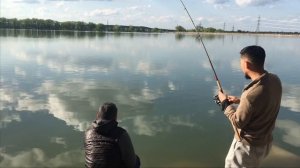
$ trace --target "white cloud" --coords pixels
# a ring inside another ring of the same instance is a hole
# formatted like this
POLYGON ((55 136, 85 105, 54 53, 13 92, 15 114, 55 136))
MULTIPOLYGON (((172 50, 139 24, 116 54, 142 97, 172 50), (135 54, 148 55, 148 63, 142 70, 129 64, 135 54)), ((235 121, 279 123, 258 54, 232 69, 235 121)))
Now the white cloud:
POLYGON ((168 81, 168 86, 169 90, 173 91, 177 90, 176 86, 175 85, 172 81, 168 81))
POLYGON ((116 15, 120 14, 120 9, 116 8, 118 9, 110 9, 106 8, 108 9, 97 9, 90 12, 86 13, 86 15, 91 17, 98 16, 107 16, 116 15))
POLYGON ((36 3, 40 3, 40 1, 38 0, 13 0, 13 2, 18 3, 27 3, 31 4, 36 3))
MULTIPOLYGON (((144 106, 151 107, 152 102, 164 94, 158 89, 151 90, 147 83, 135 93, 130 92, 127 88, 122 88, 114 83, 110 83, 101 82, 101 84, 97 83, 94 81, 88 81, 81 79, 73 79, 61 83, 57 83, 51 80, 43 82, 40 87, 36 88, 34 93, 28 93, 18 88, 8 88, 10 89, 1 88, 0 92, 1 108, 15 109, 15 110, 20 112, 24 110, 32 112, 38 112, 42 110, 46 110, 56 118, 63 120, 66 124, 75 128, 76 130, 83 131, 89 126, 91 122, 89 118, 90 114, 82 113, 81 109, 85 109, 87 111, 92 111, 97 109, 100 103, 106 100, 112 100, 118 103, 119 107, 126 106, 124 107, 132 106, 138 109, 146 109, 144 106), (101 92, 104 90, 110 90, 115 94, 103 95, 102 93, 101 100, 94 92, 101 92), (74 106, 73 102, 80 103, 80 105, 74 106), (72 82, 72 86, 68 84, 72 82), (90 94, 92 90, 93 94, 90 94)), ((3 125, 15 121, 19 122, 21 119, 19 115, 5 115, 1 120, 3 125)), ((63 140, 55 138, 51 140, 54 142, 63 144, 63 140)), ((131 116, 133 113, 123 113, 125 117, 131 116)), ((137 115, 134 111, 133 115, 137 115)))
POLYGON ((130 98, 135 101, 140 102, 150 103, 161 96, 162 94, 163 93, 159 90, 151 90, 147 85, 146 83, 144 87, 139 93, 140 94, 132 94, 131 93, 130 98))
POLYGON ((229 2, 229 0, 206 0, 206 2, 213 4, 223 4, 229 2))
POLYGON ((1 108, 2 111, 5 108, 11 109, 13 108, 18 111, 27 110, 34 112, 39 111, 37 110, 47 109, 46 103, 44 100, 37 98, 33 95, 27 93, 18 89, 18 88, 4 88, 0 89, 0 94, 1 94, 0 98, 1 104, 0 102, 1 108))
POLYGON ((109 8, 99 8, 85 13, 84 15, 88 21, 91 17, 92 17, 97 20, 98 23, 100 19, 102 22, 106 22, 108 18, 111 23, 116 22, 122 22, 127 24, 125 25, 130 25, 138 21, 148 21, 149 15, 147 15, 148 12, 151 7, 151 5, 136 5, 127 7, 109 8))
POLYGON ((26 110, 34 112, 45 109, 47 109, 47 105, 45 101, 43 99, 35 98, 35 96, 24 92, 20 92, 18 97, 14 97, 16 102, 17 102, 17 106, 15 108, 16 110, 21 111, 26 110))
POLYGON ((240 6, 244 6, 242 7, 249 6, 260 6, 266 5, 270 4, 271 5, 275 2, 280 0, 235 0, 235 2, 240 6))
POLYGON ((216 116, 214 115, 218 112, 214 109, 210 110, 209 109, 208 113, 211 117, 216 116))
POLYGON ((36 15, 42 18, 45 18, 46 15, 50 13, 49 10, 49 8, 45 7, 38 7, 35 11, 35 15, 36 15))
POLYGON ((163 119, 155 116, 152 120, 146 119, 145 120, 145 116, 143 116, 139 115, 141 116, 136 116, 133 121, 134 127, 134 132, 139 135, 153 136, 157 134, 158 132, 162 132, 164 127, 158 126, 157 122, 158 122, 163 119))
POLYGON ((62 137, 52 137, 50 140, 50 142, 62 145, 65 147, 66 147, 66 142, 64 138, 62 137))
MULTIPOLYGON (((234 19, 239 22, 246 21, 252 18, 253 20, 253 17, 249 16, 240 16, 234 19)), ((256 19, 256 18, 255 17, 255 19, 256 19)))
MULTIPOLYGON (((75 91, 73 95, 69 95, 75 90, 81 90, 76 88, 76 87, 80 88, 84 90, 89 90, 92 84, 87 81, 77 82, 78 85, 76 85, 76 81, 73 81, 74 83, 73 87, 69 87, 65 84, 59 87, 52 81, 45 81, 40 88, 36 89, 36 95, 30 94, 26 92, 22 91, 18 88, 2 89, 0 91, 1 96, 0 97, 1 106, 1 110, 6 109, 14 109, 17 111, 23 111, 38 112, 41 110, 48 110, 53 116, 66 122, 66 126, 67 125, 73 126, 76 130, 83 131, 90 125, 90 121, 85 118, 81 118, 76 116, 77 113, 73 111, 69 111, 66 106, 68 106, 57 96, 64 93, 68 93, 68 95, 73 96, 80 98, 85 95, 81 92, 79 93, 75 91)), ((13 121, 21 121, 20 116, 14 115, 5 114, 1 121, 5 124, 9 123, 13 121)), ((93 101, 90 101, 91 105, 92 105, 93 101)))
POLYGON ((4 153, 0 152, 0 156, 2 156, 2 161, 1 159, 0 166, 3 167, 34 167, 32 166, 38 167, 42 165, 43 161, 47 160, 46 159, 45 153, 40 149, 36 148, 33 148, 32 150, 20 152, 16 155, 14 156, 8 155, 4 153))
POLYGON ((283 141, 291 145, 296 147, 300 147, 300 134, 299 132, 300 128, 300 124, 294 121, 288 120, 277 120, 276 125, 276 127, 285 131, 285 134, 283 136, 283 141))
POLYGON ((176 19, 175 18, 175 17, 171 15, 163 15, 165 16, 160 16, 156 17, 156 18, 158 22, 163 22, 161 23, 165 22, 169 22, 176 19))
POLYGON ((58 2, 54 5, 58 8, 60 8, 64 6, 66 4, 62 1, 58 2))
POLYGON ((77 114, 73 112, 67 110, 65 106, 61 101, 56 95, 52 94, 53 95, 49 95, 48 102, 49 109, 48 109, 50 114, 53 114, 53 116, 66 122, 66 124, 72 126, 77 130, 81 131, 85 131, 88 127, 90 125, 90 121, 84 121, 84 119, 78 119, 75 115, 77 114))
POLYGON ((137 63, 137 67, 136 68, 138 73, 142 73, 148 76, 155 75, 166 75, 168 74, 168 70, 167 68, 169 67, 165 66, 167 67, 157 67, 153 66, 151 62, 142 60, 137 63))
POLYGON ((34 148, 29 150, 20 152, 18 154, 14 155, 9 155, 3 152, 3 151, 4 150, 0 151, 1 162, 0 163, 0 167, 70 167, 76 165, 82 165, 83 163, 83 155, 82 150, 73 150, 62 153, 56 155, 52 158, 48 158, 43 150, 42 150, 38 148, 34 148))
POLYGON ((296 112, 300 112, 300 103, 299 99, 300 95, 300 86, 296 85, 283 84, 283 94, 281 102, 281 106, 289 108, 292 111, 296 112))
POLYGON ((198 17, 195 19, 199 22, 203 21, 205 18, 206 17, 198 17))
POLYGON ((168 132, 172 129, 176 129, 177 126, 185 127, 203 129, 202 127, 197 125, 199 124, 194 121, 193 122, 193 117, 190 115, 180 116, 182 115, 165 116, 159 115, 161 116, 151 116, 140 115, 132 117, 134 127, 133 129, 134 133, 139 135, 154 136, 159 133, 164 132, 168 132))
POLYGON ((21 70, 23 69, 19 67, 15 67, 14 71, 15 69, 15 74, 21 76, 25 77, 26 76, 26 72, 23 70, 21 70))
POLYGON ((275 145, 272 145, 272 147, 269 156, 262 162, 262 166, 260 167, 299 167, 296 165, 299 165, 300 161, 300 157, 297 155, 285 149, 275 145))
POLYGON ((233 59, 231 62, 231 67, 233 71, 237 72, 241 72, 240 61, 237 59, 233 59))
POLYGON ((21 121, 20 115, 16 114, 6 113, 2 111, 1 114, 2 112, 0 120, 0 128, 5 128, 8 123, 9 125, 9 123, 14 121, 19 122, 21 121))
POLYGON ((197 126, 196 125, 196 123, 194 123, 190 120, 192 119, 191 116, 187 115, 188 116, 169 116, 168 121, 169 121, 171 125, 178 126, 193 127, 197 126))

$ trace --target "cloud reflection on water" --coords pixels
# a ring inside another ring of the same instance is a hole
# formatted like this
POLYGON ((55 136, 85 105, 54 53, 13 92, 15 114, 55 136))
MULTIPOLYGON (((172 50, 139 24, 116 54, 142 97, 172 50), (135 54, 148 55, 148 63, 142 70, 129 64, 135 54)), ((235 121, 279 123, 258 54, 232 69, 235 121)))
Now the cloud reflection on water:
MULTIPOLYGON (((38 45, 39 50, 32 50, 25 45, 16 45, 15 49, 8 48, 7 53, 12 56, 11 58, 16 60, 20 64, 15 66, 14 74, 24 76, 28 74, 34 79, 44 81, 37 83, 41 85, 29 90, 22 88, 24 85, 24 80, 15 79, 16 83, 16 87, 11 88, 7 84, 7 88, 1 89, 1 93, 4 93, 1 102, 1 108, 10 108, 19 111, 24 110, 34 112, 42 110, 46 110, 55 117, 65 121, 67 125, 72 125, 76 129, 83 132, 88 126, 92 119, 90 116, 94 116, 99 104, 105 101, 115 101, 122 109, 122 105, 126 107, 125 112, 128 108, 136 107, 141 110, 146 111, 153 102, 164 94, 159 88, 149 87, 147 83, 140 87, 132 89, 112 81, 107 80, 101 81, 79 78, 73 78, 65 77, 66 80, 57 82, 56 79, 52 79, 53 73, 45 74, 49 70, 62 75, 66 75, 69 73, 87 75, 91 72, 101 74, 111 73, 118 70, 126 70, 133 74, 140 73, 147 76, 160 75, 166 75, 169 71, 169 67, 164 64, 151 60, 149 56, 142 59, 135 59, 136 57, 140 58, 141 48, 136 48, 131 51, 132 55, 128 57, 117 56, 120 52, 115 49, 111 44, 115 44, 115 41, 110 41, 102 45, 100 51, 99 44, 89 42, 83 43, 76 41, 72 42, 69 47, 58 50, 51 50, 51 48, 56 48, 61 45, 60 39, 54 43, 50 42, 46 44, 42 42, 34 43, 34 41, 27 41, 32 45, 38 45), (28 63, 32 66, 36 65, 41 67, 43 71, 31 71, 28 67, 28 63), (81 56, 88 52, 89 56, 81 56), (47 79, 41 78, 45 75, 47 79), (79 48, 84 51, 78 51, 79 48)), ((175 85, 171 80, 167 84, 170 90, 176 90, 175 85)), ((4 44, 9 46, 9 42, 4 44)))
MULTIPOLYGON (((1 111, 8 107, 8 112, 0 120, 4 127, 13 122, 21 123, 23 119, 21 113, 30 113, 31 117, 44 110, 57 121, 61 121, 63 130, 67 127, 78 133, 83 132, 94 118, 99 105, 105 101, 114 101, 120 110, 119 116, 120 124, 128 129, 134 138, 146 137, 147 139, 160 137, 163 133, 167 140, 173 138, 172 134, 181 129, 188 136, 195 138, 195 132, 199 134, 198 139, 206 139, 199 136, 217 138, 206 132, 203 127, 217 125, 209 129, 215 130, 224 129, 222 124, 218 125, 220 112, 206 104, 208 94, 217 93, 217 88, 213 82, 210 66, 204 57, 199 60, 199 45, 194 43, 194 39, 186 38, 178 44, 167 38, 158 38, 160 43, 150 38, 138 38, 128 43, 128 39, 119 38, 113 42, 111 37, 106 41, 87 39, 76 40, 71 38, 71 40, 61 40, 57 39, 50 41, 38 40, 15 44, 3 44, 8 48, 13 45, 17 47, 9 49, 6 61, 12 65, 12 72, 15 76, 11 77, 9 72, 0 81, 5 85, 0 89, 1 97, 1 111), (28 48, 28 44, 33 46, 34 50, 28 48), (9 110, 16 110, 16 113, 9 113, 9 110), (195 115, 194 111, 199 112, 204 113, 195 115), (213 83, 213 87, 209 86, 208 82, 213 83)), ((41 148, 25 149, 19 150, 17 155, 1 153, 0 155, 4 158, 0 165, 4 167, 12 165, 26 165, 42 167, 46 165, 52 167, 77 163, 83 155, 79 149, 58 153, 54 156, 48 157, 48 151, 41 148), (36 161, 31 159, 37 157, 36 161)), ((296 121, 280 120, 275 128, 283 130, 283 141, 288 144, 294 144, 295 147, 299 147, 299 138, 295 132, 299 129, 299 125, 296 121)), ((298 100, 300 91, 298 86, 285 85, 283 107, 287 107, 293 111, 300 112, 298 100)), ((52 145, 63 146, 67 150, 72 141, 63 135, 55 135, 57 130, 54 130, 54 136, 43 140, 52 145)), ((240 68, 237 59, 229 63, 228 57, 222 57, 222 66, 225 76, 229 66, 235 71, 240 68)), ((239 88, 231 87, 229 91, 241 93, 239 88)), ((221 52, 225 55, 229 55, 226 50, 221 52)), ((203 144, 198 145, 205 148, 203 144)))
POLYGON ((300 128, 300 124, 295 121, 289 120, 277 120, 276 123, 276 127, 284 131, 283 140, 285 142, 291 145, 296 147, 300 147, 300 134, 299 132, 300 128))
MULTIPOLYGON (((154 100, 162 96, 164 94, 159 90, 154 90, 149 87, 147 83, 144 83, 144 86, 134 92, 127 88, 116 83, 106 82, 102 82, 100 83, 93 80, 74 79, 61 82, 56 82, 51 80, 47 80, 42 83, 40 87, 36 88, 34 94, 21 91, 22 89, 17 87, 9 89, 1 88, 1 109, 14 109, 18 111, 24 111, 36 112, 46 110, 55 117, 65 121, 67 126, 68 125, 74 126, 75 130, 83 131, 87 128, 94 117, 98 108, 100 104, 108 100, 116 102, 122 111, 121 116, 132 115, 138 113, 142 109, 142 113, 146 113, 149 108, 148 106, 152 104, 154 100), (125 107, 135 107, 135 112, 126 114, 127 108, 125 107)), ((6 123, 14 120, 21 121, 21 119, 16 116, 10 116, 5 119, 6 123)))
POLYGON ((0 151, 1 162, 0 163, 0 167, 74 167, 74 165, 76 165, 82 168, 84 164, 83 159, 83 153, 81 149, 72 150, 61 153, 59 153, 53 157, 49 158, 46 153, 42 149, 38 148, 32 148, 32 149, 24 151, 20 151, 15 155, 11 155, 7 154, 1 150, 0 151))
POLYGON ((300 100, 299 102, 300 94, 300 87, 299 85, 295 85, 285 84, 284 82, 283 87, 283 95, 281 105, 290 109, 291 111, 296 112, 300 112, 300 100))
POLYGON ((154 136, 159 133, 167 133, 174 130, 179 127, 184 127, 196 129, 203 129, 203 127, 198 123, 197 119, 194 118, 190 115, 184 115, 175 114, 171 115, 166 115, 168 116, 162 115, 150 115, 152 116, 141 115, 135 116, 131 118, 133 122, 133 132, 138 135, 154 136))
MULTIPOLYGON (((18 154, 12 155, 7 154, 3 152, 3 149, 0 150, 0 156, 2 159, 0 163, 0 167, 74 167, 75 164, 80 167, 84 165, 83 155, 83 151, 80 149, 71 150, 59 153, 52 157, 47 156, 47 155, 42 149, 38 148, 32 148, 32 149, 24 151, 19 152, 18 154)), ((272 149, 269 156, 263 161, 262 166, 273 167, 284 167, 288 166, 294 167, 300 162, 300 157, 278 146, 273 145, 272 149)), ((168 163, 171 165, 174 163, 170 160, 168 163)), ((182 159, 182 162, 189 161, 186 159, 182 159)), ((181 162, 181 159, 176 160, 177 163, 181 162)), ((188 162, 183 165, 188 165, 188 162)))

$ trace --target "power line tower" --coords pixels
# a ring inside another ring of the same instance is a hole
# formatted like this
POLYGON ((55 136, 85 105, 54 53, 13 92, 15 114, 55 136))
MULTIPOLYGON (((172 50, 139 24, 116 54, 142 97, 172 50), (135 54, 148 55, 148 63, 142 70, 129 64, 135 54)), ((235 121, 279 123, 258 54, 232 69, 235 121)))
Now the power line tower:
POLYGON ((258 16, 258 18, 256 30, 255 32, 259 32, 260 30, 260 16, 258 16))
POLYGON ((223 27, 223 31, 225 31, 226 25, 225 21, 224 23, 223 27))

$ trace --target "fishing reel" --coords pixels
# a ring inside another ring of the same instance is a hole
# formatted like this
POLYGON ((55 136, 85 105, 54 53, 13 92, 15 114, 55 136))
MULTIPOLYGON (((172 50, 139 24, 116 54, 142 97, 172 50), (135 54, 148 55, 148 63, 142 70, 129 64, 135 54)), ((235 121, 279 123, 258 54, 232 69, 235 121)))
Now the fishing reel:
POLYGON ((220 106, 221 104, 221 102, 218 96, 219 95, 215 95, 213 99, 216 104, 220 106))

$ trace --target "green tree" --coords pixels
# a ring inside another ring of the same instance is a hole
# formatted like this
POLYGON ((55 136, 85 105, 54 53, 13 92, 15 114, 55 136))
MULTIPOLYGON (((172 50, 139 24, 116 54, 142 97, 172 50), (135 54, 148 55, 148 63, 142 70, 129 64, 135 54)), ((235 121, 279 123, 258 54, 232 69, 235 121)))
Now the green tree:
POLYGON ((129 31, 127 32, 133 32, 134 30, 133 26, 130 25, 127 30, 129 31))
POLYGON ((207 32, 216 32, 216 29, 211 27, 209 27, 204 30, 207 32))
POLYGON ((186 29, 183 27, 179 25, 175 27, 175 30, 178 32, 186 32, 186 29))
POLYGON ((81 21, 73 23, 75 24, 75 30, 80 31, 85 31, 86 29, 86 24, 83 22, 79 22, 81 21))
POLYGON ((86 31, 95 31, 97 26, 96 24, 89 22, 90 23, 86 24, 86 31))
POLYGON ((120 26, 119 25, 115 25, 113 28, 113 31, 116 32, 120 32, 120 26))
POLYGON ((96 27, 96 31, 104 31, 105 29, 105 25, 103 24, 97 24, 96 27))
POLYGON ((69 21, 65 22, 62 22, 61 25, 61 30, 75 30, 75 24, 73 22, 69 21))
POLYGON ((153 27, 152 32, 159 32, 159 29, 158 28, 154 28, 153 27))

